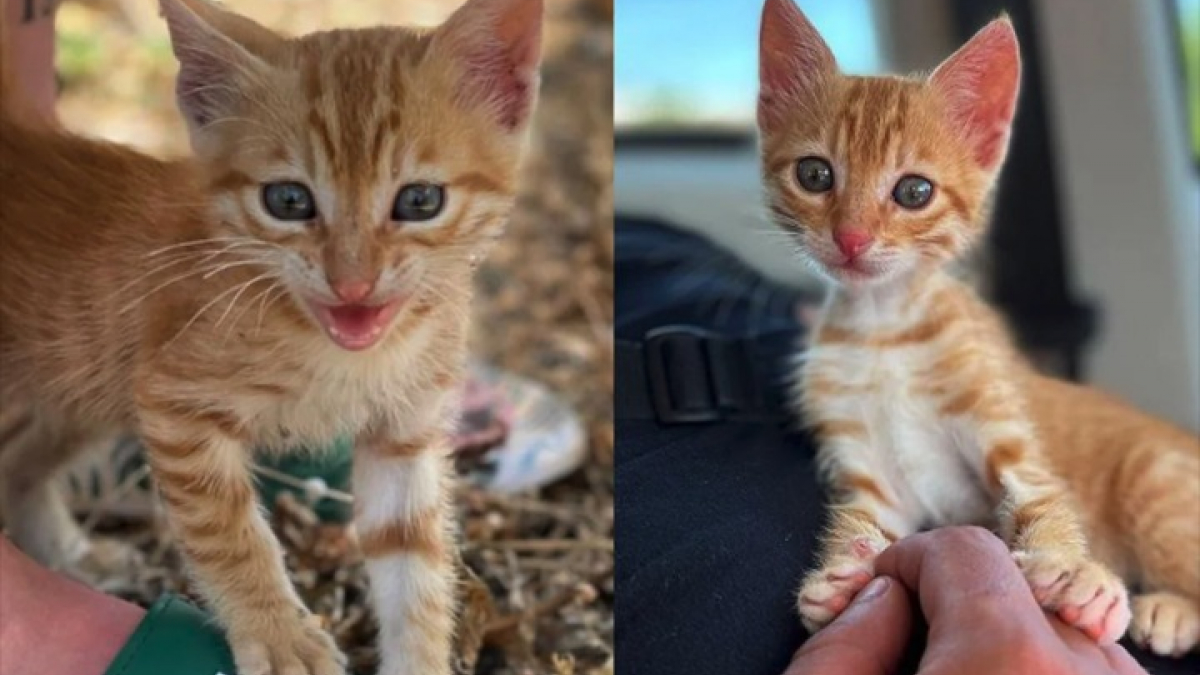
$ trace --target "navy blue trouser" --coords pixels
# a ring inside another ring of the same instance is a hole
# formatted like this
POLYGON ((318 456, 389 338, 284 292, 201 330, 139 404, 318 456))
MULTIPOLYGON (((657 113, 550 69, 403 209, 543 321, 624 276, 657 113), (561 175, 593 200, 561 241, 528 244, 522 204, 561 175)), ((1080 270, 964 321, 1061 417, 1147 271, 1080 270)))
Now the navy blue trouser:
MULTIPOLYGON (((805 636, 794 610, 794 593, 804 570, 811 564, 817 538, 824 521, 823 494, 815 479, 812 441, 775 421, 671 425, 645 420, 618 419, 615 466, 617 563, 616 642, 617 675, 780 675, 805 636)), ((616 242, 616 333, 619 340, 641 340, 648 331, 671 324, 693 325, 740 337, 752 336, 765 360, 779 364, 792 350, 803 329, 794 309, 801 297, 761 278, 701 239, 654 222, 618 218, 616 242)), ((1200 675, 1200 656, 1177 662, 1134 652, 1153 675, 1200 675)), ((921 647, 917 642, 902 673, 911 673, 921 647)))

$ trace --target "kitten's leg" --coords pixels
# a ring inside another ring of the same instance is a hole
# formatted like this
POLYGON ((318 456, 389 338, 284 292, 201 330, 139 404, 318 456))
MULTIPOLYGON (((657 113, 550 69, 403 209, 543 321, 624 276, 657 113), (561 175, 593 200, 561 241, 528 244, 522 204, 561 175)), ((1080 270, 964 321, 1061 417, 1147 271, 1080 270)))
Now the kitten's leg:
POLYGON ((1130 627, 1130 637, 1137 644, 1159 655, 1179 657, 1196 648, 1200 641, 1200 609, 1196 601, 1172 593, 1160 592, 1134 596, 1132 603, 1133 618, 1130 627))
POLYGON ((253 484, 246 439, 241 436, 236 421, 220 413, 195 410, 189 415, 176 406, 160 405, 150 408, 143 403, 139 416, 150 463, 171 522, 179 538, 180 547, 204 595, 227 631, 239 675, 344 675, 344 660, 330 636, 320 629, 295 592, 285 572, 281 548, 259 508, 253 484))
POLYGON ((138 551, 123 541, 100 537, 88 537, 69 510, 66 501, 54 479, 57 472, 95 439, 87 434, 74 431, 63 421, 50 420, 24 407, 7 409, 0 427, 0 506, 13 542, 31 557, 47 567, 62 570, 88 583, 97 584, 127 572, 140 558, 138 551))
POLYGON ((1137 595, 1132 599, 1133 617, 1130 627, 1130 637, 1136 644, 1159 655, 1179 658, 1200 646, 1200 607, 1196 601, 1167 591, 1137 595))
POLYGON ((1042 454, 1029 424, 1006 421, 980 424, 987 475, 991 487, 1002 495, 999 517, 1001 530, 1038 601, 1044 609, 1057 613, 1061 620, 1078 628, 1100 643, 1114 643, 1124 634, 1131 617, 1127 591, 1120 578, 1091 555, 1079 514, 1080 509, 1074 502, 1063 481, 1042 465, 1042 454))
POLYGON ((401 440, 366 440, 359 446, 355 462, 354 485, 357 506, 356 525, 371 584, 375 610, 380 624, 381 675, 444 675, 450 673, 451 641, 454 625, 454 598, 455 576, 451 510, 448 504, 450 473, 449 451, 440 433, 401 440))
POLYGON ((1122 509, 1124 519, 1123 528, 1130 536, 1130 546, 1140 569, 1144 594, 1133 598, 1133 618, 1129 633, 1135 642, 1160 655, 1180 656, 1200 645, 1200 538, 1197 534, 1197 515, 1200 511, 1200 492, 1195 489, 1198 480, 1196 454, 1187 455, 1185 461, 1172 461, 1181 456, 1150 444, 1140 456, 1130 449, 1130 465, 1136 467, 1136 479, 1126 481, 1122 490, 1124 498, 1130 505, 1122 509))
POLYGON ((832 481, 838 498, 831 511, 831 521, 822 537, 817 568, 806 575, 799 590, 797 607, 804 625, 811 633, 824 627, 843 611, 856 594, 874 577, 874 559, 891 543, 916 531, 917 524, 907 517, 898 506, 898 499, 885 485, 871 477, 864 445, 866 434, 861 424, 848 422, 840 425, 822 424, 822 435, 825 439, 819 455, 823 471, 832 481))

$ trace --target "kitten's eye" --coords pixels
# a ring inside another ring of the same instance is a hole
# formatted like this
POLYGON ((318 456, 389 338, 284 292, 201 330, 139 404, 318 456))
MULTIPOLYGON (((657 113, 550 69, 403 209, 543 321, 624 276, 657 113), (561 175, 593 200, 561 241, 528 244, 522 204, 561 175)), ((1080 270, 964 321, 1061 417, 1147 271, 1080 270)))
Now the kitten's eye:
POLYGON ((310 190, 304 185, 294 182, 265 183, 262 193, 264 208, 275 218, 285 221, 305 221, 314 219, 317 214, 314 198, 310 190))
POLYGON ((893 198, 897 204, 906 209, 915 210, 920 209, 927 205, 933 196, 934 188, 932 182, 922 176, 910 175, 901 178, 897 183, 892 194, 893 198))
POLYGON ((806 191, 814 193, 821 193, 829 191, 833 186, 834 180, 832 167, 826 160, 815 157, 807 157, 802 159, 797 163, 796 172, 798 182, 806 191))
POLYGON ((445 193, 443 186, 426 183, 414 183, 403 186, 398 193, 393 206, 392 220, 403 222, 414 222, 427 221, 436 217, 444 209, 445 193))

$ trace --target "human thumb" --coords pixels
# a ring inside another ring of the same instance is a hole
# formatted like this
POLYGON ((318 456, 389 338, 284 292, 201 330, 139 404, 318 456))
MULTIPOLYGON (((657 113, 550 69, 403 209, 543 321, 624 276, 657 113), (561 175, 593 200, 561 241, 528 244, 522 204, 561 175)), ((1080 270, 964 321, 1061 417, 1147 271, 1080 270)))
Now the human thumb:
POLYGON ((909 640, 912 628, 912 608, 910 599, 902 585, 887 577, 877 577, 868 584, 833 622, 810 638, 798 651, 784 675, 890 675, 899 664, 909 640))

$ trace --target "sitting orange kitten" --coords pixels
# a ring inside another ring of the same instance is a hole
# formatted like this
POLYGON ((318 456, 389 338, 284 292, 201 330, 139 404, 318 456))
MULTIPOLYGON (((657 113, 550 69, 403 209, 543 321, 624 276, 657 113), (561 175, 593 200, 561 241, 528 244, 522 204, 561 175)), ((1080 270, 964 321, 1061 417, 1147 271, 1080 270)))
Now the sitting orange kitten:
POLYGON ((1200 439, 1093 390, 1041 376, 1017 353, 998 315, 944 268, 983 235, 990 195, 1006 154, 1019 86, 1019 56, 1016 37, 1007 19, 995 20, 926 78, 854 77, 841 74, 828 47, 791 0, 766 0, 762 24, 759 116, 763 172, 770 208, 780 227, 792 233, 803 257, 835 283, 802 364, 797 406, 820 439, 819 466, 836 491, 832 523, 824 539, 820 565, 803 582, 797 607, 807 628, 815 631, 836 617, 873 575, 873 560, 888 544, 928 526, 971 523, 997 525, 1041 605, 1102 643, 1123 636, 1131 618, 1124 582, 1141 589, 1133 600, 1131 636, 1159 654, 1183 654, 1200 640, 1200 439))
POLYGON ((356 436, 356 521, 380 627, 382 675, 433 675, 450 673, 455 583, 446 435, 455 384, 463 372, 473 261, 501 231, 512 208, 517 168, 538 83, 542 0, 471 0, 438 29, 368 28, 285 38, 204 0, 160 0, 180 66, 177 93, 196 155, 195 161, 164 163, 120 146, 85 139, 21 114, 7 75, 0 113, 0 394, 4 408, 27 406, 34 411, 3 443, 3 501, 13 539, 44 559, 67 553, 65 509, 46 481, 86 439, 131 426, 139 431, 189 569, 229 636, 240 675, 342 675, 345 660, 288 583, 280 547, 258 507, 250 467, 250 448, 325 447, 342 433, 356 436))

